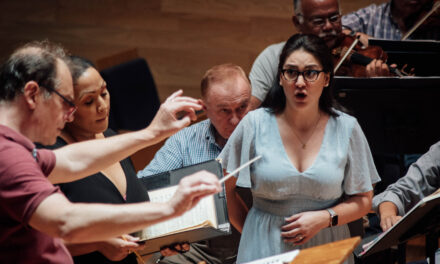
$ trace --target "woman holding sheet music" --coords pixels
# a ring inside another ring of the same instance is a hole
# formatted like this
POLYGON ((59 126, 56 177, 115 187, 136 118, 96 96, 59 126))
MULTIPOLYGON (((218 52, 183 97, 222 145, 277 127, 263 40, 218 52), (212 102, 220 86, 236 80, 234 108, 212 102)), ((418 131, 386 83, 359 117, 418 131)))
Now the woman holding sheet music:
POLYGON ((316 36, 298 34, 291 37, 286 43, 281 53, 278 68, 278 85, 271 90, 262 108, 250 112, 239 124, 219 157, 223 159, 224 168, 229 172, 255 156, 262 155, 261 159, 238 173, 237 186, 251 188, 253 199, 253 205, 246 218, 240 243, 237 262, 241 263, 277 254, 298 248, 305 248, 350 237, 347 223, 365 215, 371 207, 372 185, 380 180, 375 168, 366 139, 356 119, 336 109, 330 89, 333 77, 333 66, 332 57, 325 43, 316 36))
MULTIPOLYGON (((105 82, 90 62, 80 57, 72 57, 71 71, 74 85, 75 103, 78 107, 74 121, 67 124, 61 134, 57 139, 57 143, 49 148, 58 148, 71 143, 92 139, 107 137, 116 134, 108 128, 108 119, 110 107, 110 99, 105 82)), ((93 202, 119 204, 148 201, 148 195, 146 190, 138 180, 136 173, 131 161, 127 158, 94 175, 70 183, 60 184, 60 188, 70 201, 89 203, 93 202)), ((74 263, 116 263, 137 264, 136 256, 132 252, 142 247, 136 243, 137 239, 129 235, 122 237, 101 242, 84 244, 72 244, 67 246, 74 259, 74 263)))

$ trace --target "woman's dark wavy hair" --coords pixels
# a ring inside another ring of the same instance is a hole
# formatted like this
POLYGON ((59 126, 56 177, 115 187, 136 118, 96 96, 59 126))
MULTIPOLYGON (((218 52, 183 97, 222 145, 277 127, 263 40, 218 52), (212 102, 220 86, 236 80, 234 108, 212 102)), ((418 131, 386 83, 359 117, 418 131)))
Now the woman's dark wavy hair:
POLYGON ((280 55, 277 76, 272 87, 262 105, 264 107, 268 108, 270 112, 277 114, 283 112, 286 106, 286 97, 283 88, 279 83, 279 78, 282 78, 281 73, 284 64, 288 57, 295 51, 301 49, 311 54, 319 61, 323 68, 323 71, 330 74, 330 78, 329 85, 324 88, 319 100, 319 108, 324 112, 332 116, 338 116, 337 112, 333 109, 340 109, 339 105, 336 102, 333 97, 332 90, 332 86, 334 74, 333 71, 334 67, 332 55, 325 42, 320 38, 314 35, 306 34, 295 34, 289 38, 282 50, 280 55))
POLYGON ((78 81, 78 80, 85 71, 90 68, 95 68, 95 65, 89 60, 80 56, 72 55, 70 57, 69 55, 70 61, 69 68, 72 76, 73 84, 75 87, 77 85, 78 81))

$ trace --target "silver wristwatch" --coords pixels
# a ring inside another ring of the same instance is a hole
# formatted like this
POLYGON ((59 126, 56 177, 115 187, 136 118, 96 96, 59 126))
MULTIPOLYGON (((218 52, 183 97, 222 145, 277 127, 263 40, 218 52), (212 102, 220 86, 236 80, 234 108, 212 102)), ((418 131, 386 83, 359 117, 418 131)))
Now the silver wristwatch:
POLYGON ((338 224, 338 216, 334 210, 330 208, 327 208, 329 209, 325 209, 329 212, 330 216, 330 227, 335 226, 339 225, 338 224))

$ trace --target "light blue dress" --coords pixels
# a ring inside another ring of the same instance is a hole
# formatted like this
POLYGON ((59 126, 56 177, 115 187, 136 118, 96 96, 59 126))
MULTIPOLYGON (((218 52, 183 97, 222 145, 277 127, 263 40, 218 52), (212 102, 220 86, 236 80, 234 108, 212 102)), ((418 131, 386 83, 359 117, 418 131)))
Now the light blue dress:
MULTIPOLYGON (((237 186, 251 188, 253 199, 253 205, 246 219, 239 247, 237 263, 242 263, 285 252, 298 248, 306 248, 351 237, 347 225, 326 228, 322 230, 304 245, 295 246, 291 243, 285 243, 281 237, 281 228, 285 223, 284 218, 300 212, 326 209, 338 203, 344 194, 351 195, 371 191, 372 185, 380 180, 374 165, 370 150, 365 137, 356 119, 342 112, 338 112, 339 117, 330 117, 326 126, 323 141, 317 157, 312 165, 305 172, 300 172, 295 168, 286 154, 278 128, 276 117, 265 109, 258 109, 249 113, 240 123, 232 134, 220 155, 225 169, 230 172, 247 161, 258 155, 263 157, 248 168, 241 171, 237 177, 237 186)), ((352 257, 349 262, 353 261, 352 257)))

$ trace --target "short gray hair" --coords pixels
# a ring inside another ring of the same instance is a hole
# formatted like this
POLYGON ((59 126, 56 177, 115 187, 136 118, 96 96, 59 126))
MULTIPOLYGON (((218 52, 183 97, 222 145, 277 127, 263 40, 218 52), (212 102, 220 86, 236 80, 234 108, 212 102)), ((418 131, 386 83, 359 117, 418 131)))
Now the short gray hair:
MULTIPOLYGON (((293 0, 294 13, 297 18, 298 16, 298 19, 299 23, 303 23, 303 14, 301 3, 302 0, 293 0)), ((340 0, 337 0, 338 4, 338 7, 340 13, 341 11, 340 4, 340 0)))

